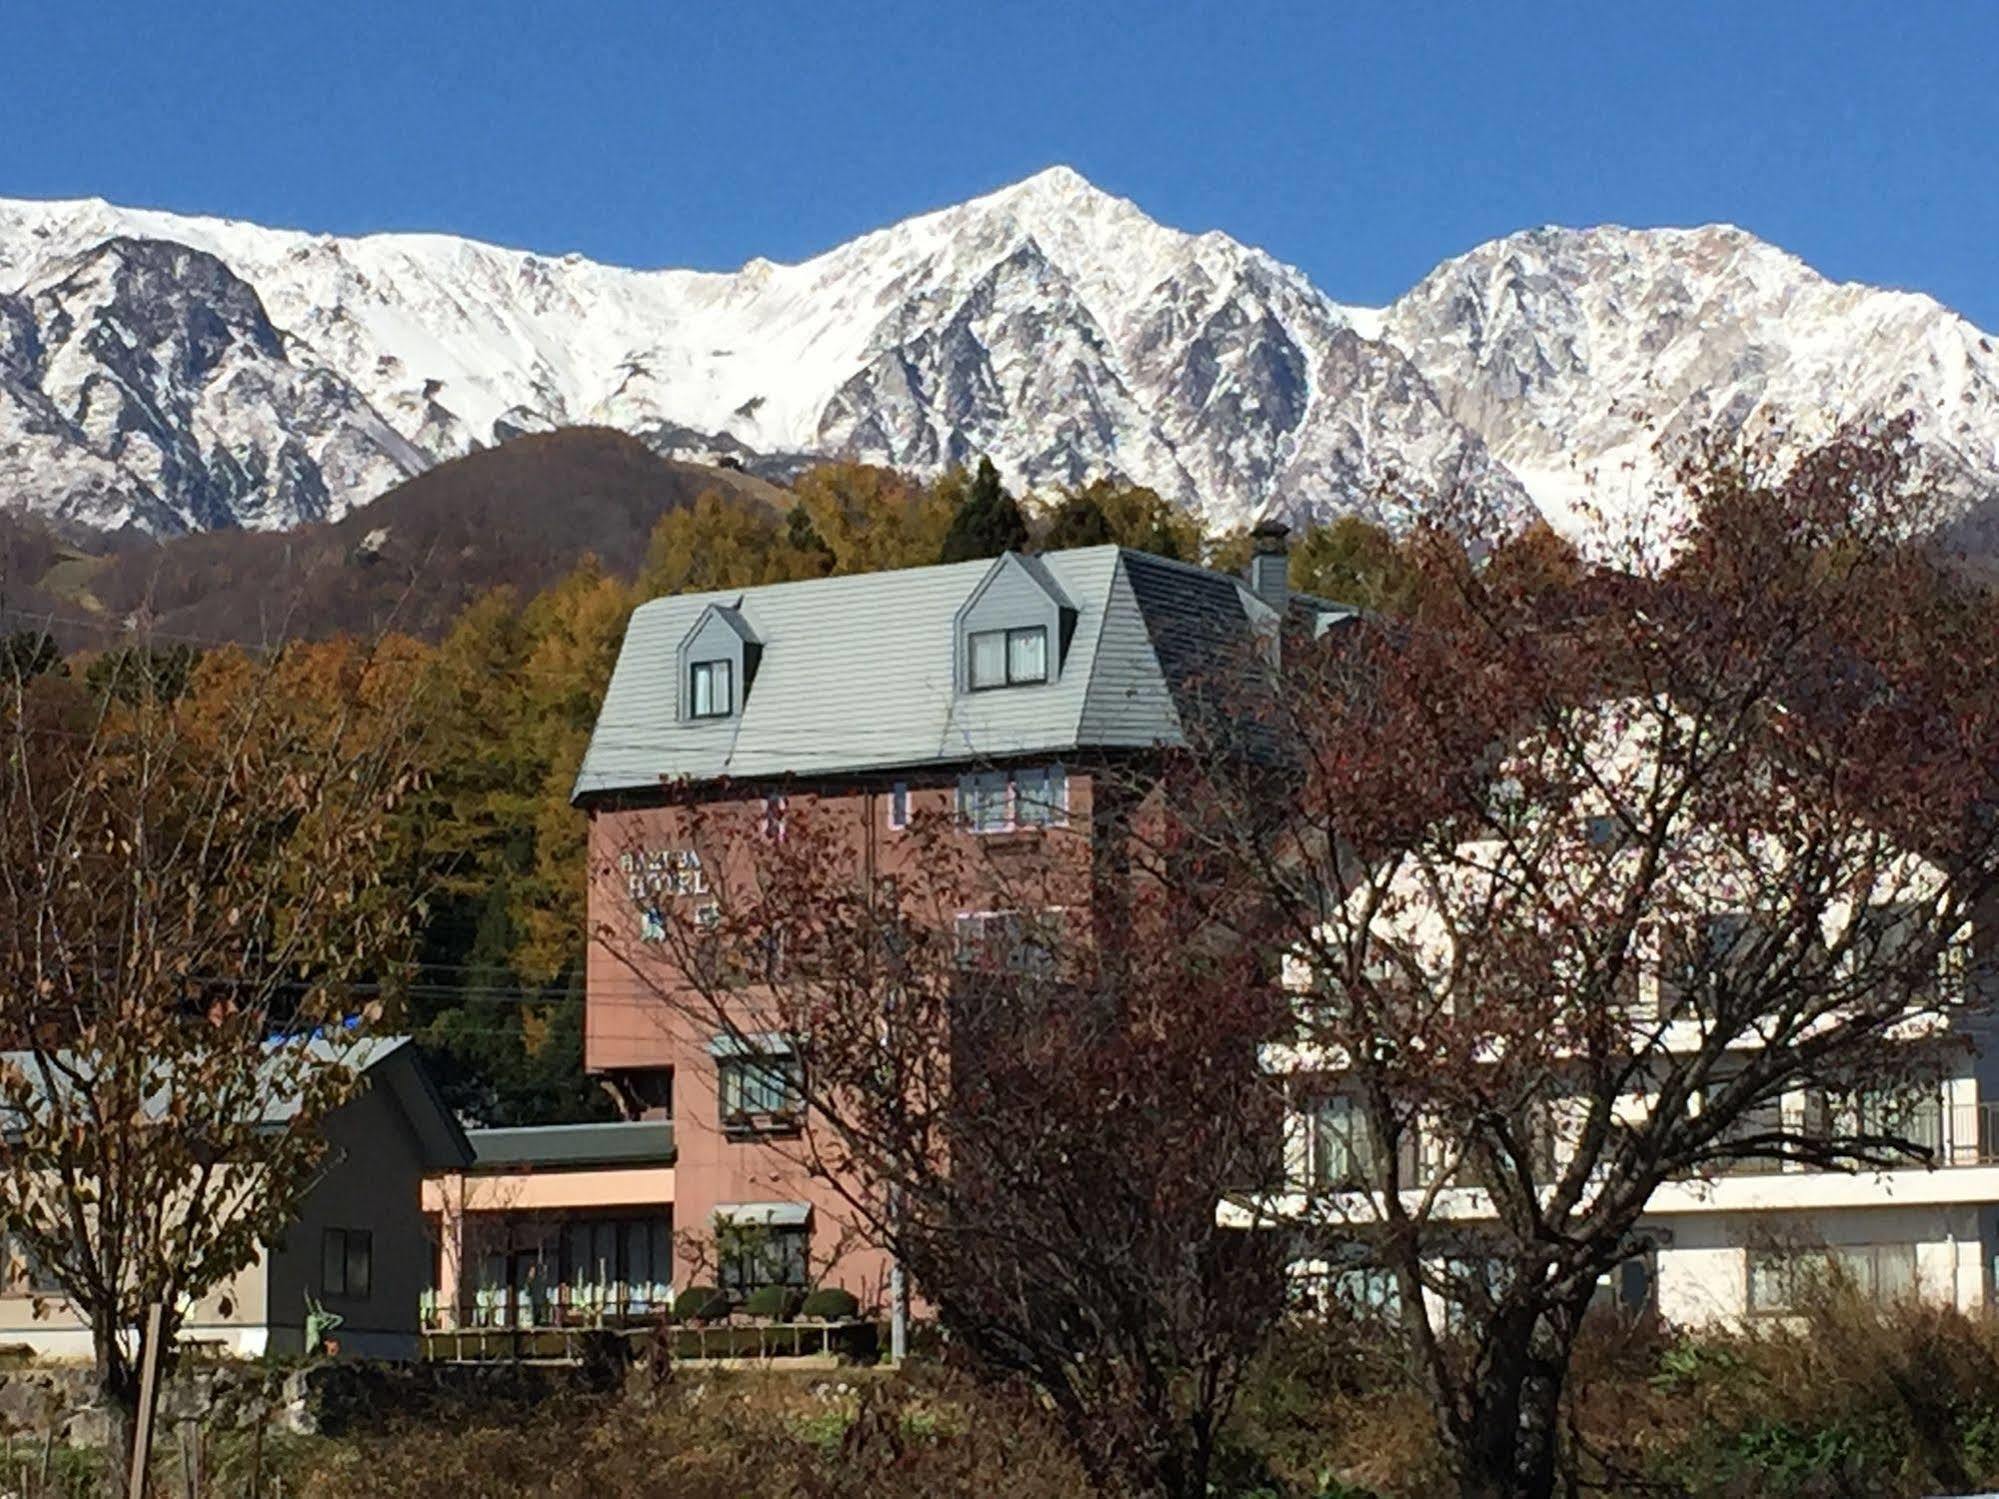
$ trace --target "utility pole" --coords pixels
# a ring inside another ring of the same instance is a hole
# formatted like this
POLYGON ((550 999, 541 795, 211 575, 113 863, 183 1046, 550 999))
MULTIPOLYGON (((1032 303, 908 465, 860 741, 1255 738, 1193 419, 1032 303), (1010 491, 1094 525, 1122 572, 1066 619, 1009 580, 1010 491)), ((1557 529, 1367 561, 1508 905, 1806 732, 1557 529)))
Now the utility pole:
POLYGON ((899 1368, 907 1356, 907 1337, 908 1311, 906 1281, 899 1255, 892 1263, 890 1281, 891 1317, 891 1364, 899 1368))

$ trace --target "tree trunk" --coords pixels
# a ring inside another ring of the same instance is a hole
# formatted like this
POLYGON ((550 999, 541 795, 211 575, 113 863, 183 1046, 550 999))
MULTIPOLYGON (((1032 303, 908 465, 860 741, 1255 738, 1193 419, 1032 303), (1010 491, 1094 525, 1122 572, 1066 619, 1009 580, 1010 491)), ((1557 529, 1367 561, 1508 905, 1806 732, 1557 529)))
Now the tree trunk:
MULTIPOLYGON (((143 1499, 143 1477, 137 1493, 131 1483, 134 1445, 142 1426, 141 1403, 150 1392, 157 1404, 157 1390, 147 1392, 142 1374, 148 1351, 148 1336, 159 1329, 150 1318, 142 1329, 136 1358, 128 1360, 118 1347, 116 1330, 94 1327, 96 1394, 107 1424, 107 1492, 129 1499, 143 1499)), ((165 1347, 161 1348, 156 1377, 165 1377, 165 1347)))
POLYGON ((1463 1414, 1444 1432, 1457 1467, 1460 1499, 1554 1499, 1560 1447, 1560 1410, 1575 1317, 1563 1309, 1519 1314, 1498 1327, 1489 1356, 1453 1407, 1463 1414))
POLYGON ((107 1369, 105 1361, 100 1355, 97 1367, 97 1396, 107 1427, 105 1455, 106 1492, 130 1499, 139 1499, 128 1491, 132 1448, 137 1426, 137 1390, 129 1380, 121 1379, 116 1369, 107 1369))
POLYGON ((1496 1375, 1484 1382, 1472 1402, 1474 1428, 1466 1441, 1459 1444, 1459 1488, 1461 1499, 1552 1499, 1556 1489, 1561 1381, 1557 1373, 1540 1372, 1517 1377, 1496 1375))

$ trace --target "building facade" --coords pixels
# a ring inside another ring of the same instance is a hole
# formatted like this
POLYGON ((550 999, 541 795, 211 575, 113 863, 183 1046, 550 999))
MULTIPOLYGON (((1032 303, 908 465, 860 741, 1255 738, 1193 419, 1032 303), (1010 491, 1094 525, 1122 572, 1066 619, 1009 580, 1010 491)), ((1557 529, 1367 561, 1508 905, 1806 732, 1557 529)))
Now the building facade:
POLYGON ((550 1328, 621 1327, 649 1324, 669 1305, 672 1292, 671 1250, 675 1191, 675 1143, 670 1121, 640 1121, 467 1130, 472 1161, 463 1169, 435 1174, 423 1184, 423 1205, 435 1258, 423 1306, 423 1328, 435 1334, 550 1328))
MULTIPOLYGON (((1777 842, 1726 843, 1697 831, 1673 843, 1654 894, 1665 930, 1641 923, 1604 1029, 1570 1026, 1563 1034, 1593 1037, 1594 1054, 1525 1045, 1549 1079, 1518 1132, 1536 1155, 1531 1170, 1544 1200, 1580 1152, 1581 1117, 1596 1100, 1585 1080, 1565 1099, 1563 1069, 1614 1058, 1613 1118, 1635 1127, 1657 1117, 1660 1077, 1700 1057, 1702 1085, 1673 1107, 1697 1118, 1717 1090, 1763 1055, 1771 1012, 1719 1021, 1700 997, 1709 978, 1770 961, 1757 934, 1772 926, 1824 960, 1821 973, 1877 985, 1899 1019, 1877 1034, 1883 1066, 1857 1079, 1834 1067, 1755 1105, 1729 1131, 1742 1139, 1894 1140, 1901 1167, 1843 1170, 1744 1151, 1657 1187, 1631 1241, 1631 1258, 1600 1283, 1600 1295, 1686 1327, 1788 1314, 1830 1272, 1880 1301, 1918 1296, 1969 1311, 1992 1307, 1999 1285, 1999 1064, 1993 1056, 1991 921, 1967 916, 1950 938, 1922 947, 1916 973, 1904 975, 1893 933, 1923 907, 1942 913, 1943 873, 1910 854, 1855 862, 1850 893, 1819 908, 1806 899, 1781 912, 1758 897, 1785 888, 1786 859, 1777 842)), ((1340 1267, 1340 1248, 1356 1249, 1386 1221, 1383 1182, 1403 1183, 1405 1207, 1478 1243, 1479 1226, 1496 1217, 1491 1193, 1443 1163, 1463 1157, 1447 1123, 1410 1096, 1398 1100, 1413 1122, 1390 1163, 1343 1063, 1359 1042, 1340 1027, 1339 987, 1298 954, 1287 963, 1286 983, 1299 997, 1301 1040, 1265 1048, 1266 1064, 1287 1092, 1285 1184, 1273 1217, 1300 1230, 1300 1271, 1346 1299, 1377 1306, 1394 1296, 1385 1273, 1340 1267), (1313 1028, 1316 1014, 1328 1014, 1336 1040, 1313 1028)), ((1476 1017, 1479 995, 1454 992, 1454 953, 1489 915, 1488 897, 1517 873, 1498 840, 1468 839, 1447 859, 1401 867, 1381 889, 1360 888, 1324 933, 1327 950, 1365 950, 1400 1003, 1434 1002, 1438 1016, 1476 1017)), ((1580 870, 1577 926, 1616 931, 1605 913, 1630 898, 1624 879, 1642 855, 1602 831, 1614 823, 1613 791, 1649 775, 1648 726, 1607 736, 1591 758, 1597 779, 1518 841, 1553 851, 1547 867, 1580 870)), ((1508 1050, 1504 1030, 1473 1031, 1489 1063, 1508 1050)), ((1557 901, 1519 906, 1551 931, 1557 901)), ((1610 707, 1605 721, 1649 725, 1647 717, 1610 707)))
MULTIPOLYGON (((1177 744, 1231 662, 1268 657, 1285 620, 1336 621, 1347 611, 1285 591, 1281 527, 1259 537, 1259 590, 1236 578, 1112 545, 657 600, 634 612, 573 797, 591 820, 586 1065, 619 1095, 630 1117, 671 1119, 675 1136, 675 1284, 712 1274, 733 1294, 771 1283, 841 1285, 879 1306, 890 1268, 833 1188, 802 1162, 811 1125, 787 1076, 785 1036, 722 1034, 672 998, 690 987, 655 931, 668 909, 698 911, 715 897, 717 852, 694 846, 688 800, 731 815, 745 837, 782 838, 791 818, 846 830, 857 879, 893 874, 910 855, 912 822, 943 818, 996 869, 1033 869, 1037 880, 1068 881, 1065 903, 1088 904, 1112 874, 1119 827, 1147 758, 1177 744)), ((954 917, 960 934, 978 938, 1024 918, 997 898, 969 898, 954 917)))
MULTIPOLYGON (((335 1353, 346 1358, 414 1359, 420 1352, 421 1306, 431 1274, 431 1241, 421 1206, 425 1176, 464 1169, 472 1158, 466 1138, 436 1092, 408 1038, 383 1038, 340 1049, 339 1060, 363 1079, 357 1094, 323 1121, 329 1152, 286 1231, 232 1280, 208 1293, 186 1316, 180 1343, 239 1357, 304 1355, 308 1315, 321 1311, 337 1319, 329 1332, 335 1353)), ((45 1357, 88 1359, 92 1351, 90 1327, 22 1254, 9 1252, 0 1286, 0 1345, 24 1346, 45 1357)), ((278 1118, 288 1106, 282 1098, 269 1101, 278 1118)))

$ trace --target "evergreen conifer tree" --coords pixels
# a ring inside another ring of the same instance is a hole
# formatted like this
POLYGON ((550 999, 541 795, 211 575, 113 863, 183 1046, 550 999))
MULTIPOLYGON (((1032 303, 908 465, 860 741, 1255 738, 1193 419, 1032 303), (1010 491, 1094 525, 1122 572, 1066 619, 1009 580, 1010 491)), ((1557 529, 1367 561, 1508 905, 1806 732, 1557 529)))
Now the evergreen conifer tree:
POLYGON ((946 563, 995 556, 1007 550, 1024 550, 1029 538, 1028 526, 1017 503, 1004 488, 990 458, 981 458, 976 473, 942 543, 939 560, 946 563))
POLYGON ((1106 544, 1117 539, 1103 508, 1093 494, 1086 490, 1065 497, 1053 511, 1048 530, 1043 539, 1043 548, 1049 551, 1106 544))

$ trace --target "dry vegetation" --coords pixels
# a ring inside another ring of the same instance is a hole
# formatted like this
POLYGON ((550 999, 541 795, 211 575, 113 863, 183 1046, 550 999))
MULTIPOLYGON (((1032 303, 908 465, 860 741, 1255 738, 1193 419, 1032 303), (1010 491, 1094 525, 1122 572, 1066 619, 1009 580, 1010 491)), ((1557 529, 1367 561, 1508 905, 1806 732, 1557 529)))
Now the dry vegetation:
MULTIPOLYGON (((660 1390, 621 1398, 487 1409, 475 1419, 425 1420, 375 1438, 292 1442, 274 1464, 286 1492, 314 1499, 553 1499, 586 1493, 596 1499, 764 1499, 842 1499, 904 1494, 929 1499, 1082 1499, 1093 1491, 1066 1452, 1053 1418, 1028 1398, 919 1363, 902 1376, 874 1370, 810 1378, 778 1373, 684 1373, 660 1390)), ((1561 1492, 1638 1499, 1876 1499, 1977 1492, 1999 1483, 1999 1324, 1921 1305, 1882 1309, 1830 1290, 1800 1320, 1745 1332, 1684 1337, 1650 1324, 1593 1323, 1584 1341, 1567 1416, 1561 1492)), ((1273 1345, 1229 1431, 1212 1493, 1242 1499, 1426 1499, 1452 1487, 1422 1395, 1404 1380, 1380 1336, 1352 1325, 1296 1326, 1273 1345)))
POLYGON ((299 1491, 308 1499, 385 1499, 446 1494, 469 1499, 632 1499, 663 1494, 679 1498, 860 1499, 892 1494, 958 1499, 1080 1499, 1089 1491, 1051 1424, 1019 1396, 980 1390, 956 1378, 933 1372, 894 1380, 862 1376, 811 1382, 779 1374, 685 1376, 659 1393, 608 1403, 557 1403, 529 1413, 500 1411, 446 1433, 415 1427, 382 1440, 344 1445, 317 1461, 299 1491))

